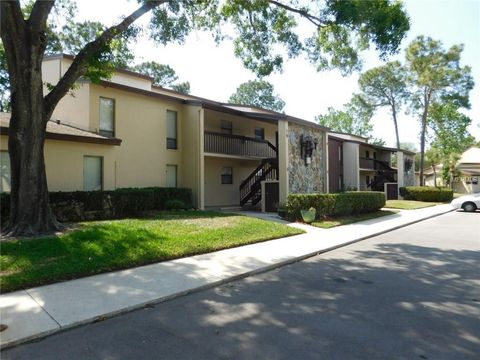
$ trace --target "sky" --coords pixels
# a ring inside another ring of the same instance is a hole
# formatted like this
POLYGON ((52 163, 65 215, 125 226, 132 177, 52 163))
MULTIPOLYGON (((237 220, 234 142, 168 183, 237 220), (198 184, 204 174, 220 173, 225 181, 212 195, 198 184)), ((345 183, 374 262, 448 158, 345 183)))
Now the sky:
MULTIPOLYGON (((244 68, 240 60, 234 56, 232 43, 225 41, 216 46, 210 34, 199 32, 190 33, 185 44, 170 44, 166 46, 157 46, 146 38, 138 40, 133 48, 137 62, 152 61, 170 65, 176 71, 180 81, 189 81, 191 86, 191 94, 219 101, 226 101, 241 83, 255 79, 255 75, 244 68)), ((400 53, 388 59, 404 61, 404 50, 413 39, 420 35, 430 36, 436 40, 441 40, 445 48, 461 43, 465 46, 461 60, 462 65, 470 65, 476 86, 470 93, 471 109, 464 111, 473 121, 469 131, 480 141, 480 0, 405 0, 405 8, 411 19, 411 28, 401 45, 400 53)), ((275 91, 286 103, 284 111, 289 115, 313 121, 316 115, 326 113, 329 107, 340 109, 358 89, 358 72, 344 78, 338 71, 329 71, 317 72, 312 64, 300 57, 295 59, 286 61, 282 74, 274 74, 264 79, 274 84, 275 91)), ((98 20, 108 25, 115 23, 119 16, 129 14, 137 7, 136 1, 103 0, 78 0, 79 19, 98 20)), ((390 113, 387 109, 379 109, 373 119, 374 129, 373 136, 384 140, 388 146, 395 146, 395 135, 390 113)), ((420 128, 417 118, 403 114, 399 119, 399 129, 400 141, 413 143, 419 150, 419 136, 420 128)), ((362 55, 364 62, 363 71, 383 64, 373 50, 362 55)), ((147 18, 140 19, 139 24, 146 24, 147 18)))

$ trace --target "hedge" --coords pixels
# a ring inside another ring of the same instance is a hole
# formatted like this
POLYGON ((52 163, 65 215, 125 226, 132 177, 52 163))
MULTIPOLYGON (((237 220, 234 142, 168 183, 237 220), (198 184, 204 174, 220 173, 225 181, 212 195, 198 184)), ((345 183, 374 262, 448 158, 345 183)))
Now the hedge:
POLYGON ((300 210, 304 209, 308 209, 312 207, 316 209, 316 218, 319 219, 328 216, 336 216, 349 215, 377 211, 385 205, 385 196, 383 192, 359 191, 327 194, 289 194, 286 205, 287 213, 287 218, 294 221, 301 220, 301 215, 300 210))
POLYGON ((399 190, 401 196, 406 200, 412 200, 428 202, 445 202, 453 200, 453 190, 448 188, 434 187, 409 186, 407 187, 401 187, 399 190))
MULTIPOLYGON (((53 211, 59 221, 66 222, 89 220, 111 219, 142 215, 145 212, 155 210, 167 210, 169 205, 175 205, 175 209, 182 208, 192 207, 191 202, 192 194, 190 189, 180 188, 168 188, 150 187, 148 188, 125 188, 112 191, 101 191, 49 192, 50 203, 53 211)), ((2 224, 9 215, 10 194, 6 193, 2 193, 0 199, 0 205, 2 224)))

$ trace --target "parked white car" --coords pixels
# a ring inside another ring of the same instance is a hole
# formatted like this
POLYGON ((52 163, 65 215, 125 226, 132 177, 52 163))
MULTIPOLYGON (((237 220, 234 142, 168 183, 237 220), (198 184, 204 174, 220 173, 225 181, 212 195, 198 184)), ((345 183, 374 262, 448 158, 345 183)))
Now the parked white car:
POLYGON ((454 199, 451 203, 452 206, 456 209, 460 209, 460 208, 467 212, 473 212, 478 209, 480 209, 480 193, 474 193, 476 194, 471 194, 459 197, 459 198, 454 199))

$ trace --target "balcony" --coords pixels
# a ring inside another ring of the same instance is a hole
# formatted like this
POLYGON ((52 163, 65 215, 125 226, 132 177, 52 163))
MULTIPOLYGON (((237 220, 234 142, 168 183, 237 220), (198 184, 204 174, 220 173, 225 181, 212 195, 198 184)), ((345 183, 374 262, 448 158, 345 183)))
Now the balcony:
POLYGON ((394 171, 389 165, 387 162, 381 161, 376 159, 360 157, 359 160, 359 165, 360 169, 365 169, 379 171, 394 171))
POLYGON ((218 133, 205 131, 204 136, 204 153, 211 153, 228 155, 252 158, 265 159, 277 157, 277 149, 268 140, 261 140, 243 136, 218 133))

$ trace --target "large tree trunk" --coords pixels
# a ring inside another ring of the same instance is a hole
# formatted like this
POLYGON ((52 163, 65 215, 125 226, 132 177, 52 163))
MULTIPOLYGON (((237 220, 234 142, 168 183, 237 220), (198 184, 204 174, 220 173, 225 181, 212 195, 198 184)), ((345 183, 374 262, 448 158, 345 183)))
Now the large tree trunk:
POLYGON ((93 41, 87 44, 76 56, 71 66, 49 94, 44 99, 41 67, 46 45, 47 18, 54 4, 54 0, 38 0, 34 2, 29 18, 25 21, 19 0, 0 1, 0 33, 4 45, 10 79, 12 111, 9 133, 9 149, 11 164, 11 206, 10 223, 6 231, 13 236, 47 233, 59 228, 59 224, 52 213, 49 203, 47 183, 44 160, 44 149, 46 124, 59 101, 64 96, 79 77, 84 74, 89 59, 97 54, 115 37, 122 33, 139 17, 167 0, 150 1, 146 2, 119 23, 107 29, 93 41))
POLYGON ((11 236, 25 236, 51 232, 59 229, 59 224, 52 213, 49 203, 47 181, 44 160, 44 147, 45 133, 44 116, 41 106, 29 104, 29 99, 16 102, 14 109, 25 109, 26 111, 14 111, 10 120, 9 141, 9 151, 11 167, 11 191, 10 222, 6 232, 11 236))
POLYGON ((32 10, 30 19, 25 22, 18 2, 5 2, 1 4, 2 17, 1 22, 2 38, 5 48, 10 79, 12 111, 9 129, 9 151, 11 172, 10 221, 5 231, 9 236, 26 236, 51 232, 59 228, 59 224, 52 213, 49 203, 47 183, 44 160, 45 127, 52 112, 46 110, 43 92, 42 72, 41 67, 46 44, 45 29, 46 17, 54 2, 37 2, 32 10))
POLYGON ((399 135, 397 118, 396 113, 396 108, 394 103, 392 106, 392 115, 394 123, 396 139, 397 147, 397 149, 400 149, 400 142, 399 135))
POLYGON ((420 143, 420 153, 421 151, 420 158, 420 186, 424 186, 425 184, 423 174, 425 155, 425 143, 426 137, 427 119, 428 113, 427 108, 426 108, 422 116, 421 130, 420 143))
POLYGON ((23 76, 15 78, 15 89, 12 93, 12 113, 9 130, 9 152, 11 167, 11 177, 10 222, 6 230, 9 236, 26 236, 50 232, 58 230, 60 226, 52 212, 49 203, 47 182, 44 159, 44 149, 46 126, 49 115, 45 110, 43 95, 43 88, 41 67, 42 55, 30 54, 30 58, 21 59, 18 67, 23 69, 23 76))

